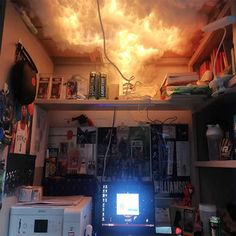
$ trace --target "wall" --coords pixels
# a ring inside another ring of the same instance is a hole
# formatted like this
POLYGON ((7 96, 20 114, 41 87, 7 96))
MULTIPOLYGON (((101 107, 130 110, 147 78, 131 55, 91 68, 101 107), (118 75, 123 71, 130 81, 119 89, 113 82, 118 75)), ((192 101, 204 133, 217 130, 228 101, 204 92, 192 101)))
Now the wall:
MULTIPOLYGON (((188 67, 187 65, 188 59, 184 58, 165 58, 158 61, 160 62, 155 62, 155 64, 151 64, 140 67, 139 72, 136 77, 134 81, 139 81, 145 86, 152 86, 149 88, 157 90, 161 85, 164 78, 167 73, 171 73, 188 72, 188 67)), ((104 63, 98 64, 90 64, 92 65, 85 64, 83 65, 75 63, 71 65, 67 64, 55 64, 54 70, 54 74, 63 76, 66 81, 74 74, 78 75, 86 81, 88 82, 90 72, 94 71, 107 73, 108 77, 108 84, 120 84, 120 96, 122 93, 121 89, 124 80, 121 79, 121 77, 111 64, 107 64, 104 60, 104 63)), ((131 76, 133 75, 128 75, 131 76)))
POLYGON ((4 80, 6 80, 8 71, 14 62, 15 52, 15 47, 16 43, 20 40, 23 45, 30 54, 37 67, 39 72, 48 73, 52 73, 53 69, 53 64, 46 51, 40 44, 33 34, 31 34, 24 24, 20 17, 19 17, 12 4, 8 0, 6 8, 4 27, 2 46, 0 57, 0 88, 2 88, 4 80))
MULTIPOLYGON (((32 35, 26 27, 10 2, 7 2, 5 18, 3 35, 2 48, 0 56, 0 88, 1 90, 7 77, 8 70, 14 62, 15 44, 20 40, 31 56, 40 72, 49 73, 53 73, 53 64, 49 57, 44 49, 37 40, 34 35, 32 35)), ((3 204, 2 208, 0 212, 0 236, 8 236, 8 226, 9 212, 10 206, 16 202, 16 197, 8 197, 3 199, 3 204)), ((1 157, 7 154, 0 153, 1 157)))

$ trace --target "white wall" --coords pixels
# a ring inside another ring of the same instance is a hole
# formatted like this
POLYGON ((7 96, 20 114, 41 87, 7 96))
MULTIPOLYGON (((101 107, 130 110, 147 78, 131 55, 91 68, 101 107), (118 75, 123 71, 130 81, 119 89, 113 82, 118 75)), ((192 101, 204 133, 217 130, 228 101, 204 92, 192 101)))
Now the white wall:
MULTIPOLYGON (((0 56, 0 90, 3 86, 8 74, 9 69, 14 63, 15 46, 19 39, 20 40, 31 56, 35 63, 40 73, 53 73, 53 64, 51 60, 44 49, 37 40, 34 35, 32 35, 26 27, 10 2, 11 1, 7 1, 5 18, 3 35, 2 48, 0 56)), ((16 202, 16 197, 5 197, 3 200, 3 204, 2 208, 0 212, 0 236, 8 236, 8 228, 9 212, 10 206, 16 202)), ((4 153, 0 153, 0 157, 3 158, 4 153)))
MULTIPOLYGON (((163 62, 159 64, 151 64, 143 66, 139 69, 139 72, 134 81, 140 81, 145 86, 150 86, 154 88, 160 88, 161 85, 164 78, 167 73, 173 73, 186 72, 188 71, 187 60, 182 60, 183 62, 182 64, 181 59, 176 58, 170 59, 174 63, 167 63, 163 62), (173 65, 176 63, 178 65, 173 65)), ((120 84, 120 96, 122 93, 121 89, 123 81, 121 77, 112 65, 105 63, 103 64, 85 65, 81 65, 77 64, 71 65, 65 64, 55 65, 54 70, 54 74, 57 75, 63 76, 65 80, 68 80, 71 76, 75 74, 79 75, 86 80, 88 84, 89 76, 90 72, 94 71, 107 73, 108 77, 108 86, 111 84, 120 84)), ((168 62, 168 59, 163 60, 168 62)))
POLYGON ((37 67, 40 73, 52 73, 53 69, 53 64, 46 51, 40 44, 33 34, 31 34, 25 25, 12 5, 9 0, 7 2, 6 9, 4 27, 2 43, 2 48, 0 56, 0 87, 2 89, 3 83, 6 79, 9 68, 13 65, 15 56, 15 48, 16 43, 20 40, 24 46, 31 56, 37 67))

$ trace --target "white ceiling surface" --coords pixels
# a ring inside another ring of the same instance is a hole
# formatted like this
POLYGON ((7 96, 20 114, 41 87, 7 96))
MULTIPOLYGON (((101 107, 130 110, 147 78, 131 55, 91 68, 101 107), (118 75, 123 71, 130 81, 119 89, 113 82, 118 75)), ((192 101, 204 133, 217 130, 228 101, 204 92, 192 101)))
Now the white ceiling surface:
MULTIPOLYGON (((138 53, 128 51, 128 56, 142 56, 145 61, 149 55, 154 59, 166 55, 188 57, 192 54, 199 38, 200 27, 205 24, 206 19, 205 16, 212 12, 212 10, 220 0, 158 0, 160 1, 152 0, 147 1, 139 0, 99 0, 104 27, 107 40, 107 47, 110 52, 111 56, 125 56, 125 50, 141 51, 138 53)), ((37 36, 46 48, 50 56, 54 58, 82 58, 84 62, 90 61, 95 62, 101 60, 99 52, 102 52, 102 36, 98 17, 96 0, 91 1, 83 0, 54 0, 50 1, 46 0, 17 0, 16 2, 22 6, 26 10, 38 32, 37 36)))

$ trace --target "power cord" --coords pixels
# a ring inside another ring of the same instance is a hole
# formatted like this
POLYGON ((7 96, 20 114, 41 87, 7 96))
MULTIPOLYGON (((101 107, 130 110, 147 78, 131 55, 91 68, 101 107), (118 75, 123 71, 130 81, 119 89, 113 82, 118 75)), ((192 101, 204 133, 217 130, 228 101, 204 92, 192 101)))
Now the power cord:
POLYGON ((127 81, 129 85, 133 86, 130 82, 136 77, 132 76, 129 79, 125 77, 116 64, 108 57, 106 49, 106 40, 105 33, 102 20, 101 16, 100 5, 99 0, 97 0, 97 5, 99 20, 102 32, 103 40, 103 50, 105 58, 111 63, 118 72, 123 79, 127 81))
POLYGON ((162 124, 166 124, 168 121, 168 124, 171 124, 177 120, 178 118, 177 116, 169 117, 167 118, 163 121, 157 119, 153 120, 150 118, 149 113, 149 105, 146 110, 146 114, 148 121, 154 124, 158 123, 164 125, 162 124))

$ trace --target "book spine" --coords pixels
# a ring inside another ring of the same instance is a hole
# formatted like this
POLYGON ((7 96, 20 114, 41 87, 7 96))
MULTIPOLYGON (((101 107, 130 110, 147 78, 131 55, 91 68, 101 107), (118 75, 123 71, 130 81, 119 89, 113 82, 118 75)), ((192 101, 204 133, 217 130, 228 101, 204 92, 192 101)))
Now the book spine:
POLYGON ((234 76, 236 72, 235 57, 235 51, 233 47, 231 49, 231 55, 232 69, 232 73, 234 76))

